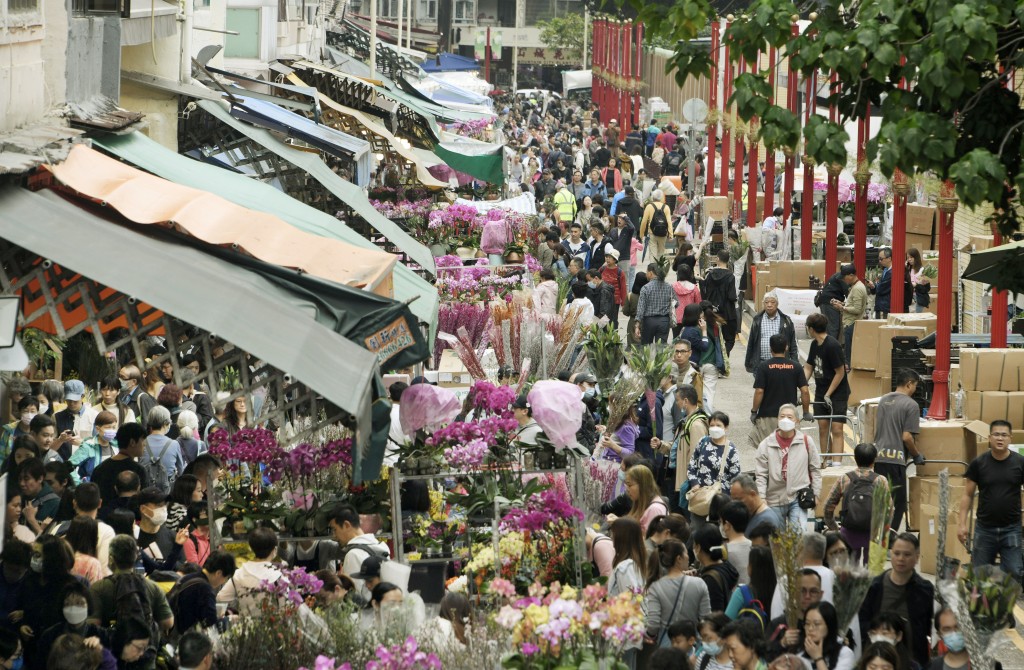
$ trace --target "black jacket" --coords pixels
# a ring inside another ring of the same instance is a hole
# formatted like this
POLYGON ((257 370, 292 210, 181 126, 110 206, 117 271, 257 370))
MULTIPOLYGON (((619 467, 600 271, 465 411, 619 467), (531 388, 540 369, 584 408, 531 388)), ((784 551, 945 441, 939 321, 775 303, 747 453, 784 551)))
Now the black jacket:
POLYGON ((615 290, 613 286, 603 280, 594 292, 593 300, 595 316, 599 318, 610 315, 615 310, 615 290))
POLYGON ((628 215, 634 227, 639 227, 643 217, 643 208, 639 202, 634 198, 625 195, 618 203, 616 209, 616 215, 623 213, 628 215))
POLYGON ((732 271, 726 268, 711 268, 700 286, 702 298, 712 303, 717 310, 719 315, 727 321, 735 323, 737 319, 737 295, 735 283, 735 277, 732 271))
MULTIPOLYGON (((911 633, 911 657, 924 668, 929 662, 929 644, 928 640, 932 627, 935 589, 933 585, 918 574, 916 572, 907 585, 906 595, 911 633)), ((859 619, 863 646, 867 645, 871 620, 881 611, 883 598, 883 581, 891 571, 888 570, 872 581, 867 595, 859 612, 859 619)))
POLYGON ((837 272, 828 279, 822 289, 822 305, 828 305, 832 299, 841 301, 845 301, 850 288, 843 279, 841 273, 837 272))
POLYGON ((627 515, 632 507, 632 501, 625 492, 614 499, 603 504, 600 509, 600 513, 603 515, 613 514, 620 517, 627 515))
POLYGON ((699 575, 707 584, 712 612, 720 612, 725 611, 732 592, 738 582, 739 575, 737 569, 730 563, 725 561, 702 568, 699 575))
POLYGON ((619 253, 619 260, 630 260, 631 244, 636 228, 632 223, 628 223, 621 229, 614 227, 608 234, 606 238, 619 253))
MULTIPOLYGON (((750 329, 745 360, 745 367, 747 371, 752 373, 761 361, 760 355, 761 351, 760 342, 761 327, 765 312, 761 311, 753 317, 750 329)), ((780 333, 787 336, 789 350, 788 357, 799 366, 799 353, 796 340, 795 327, 791 318, 780 311, 778 313, 782 320, 780 326, 780 333)))

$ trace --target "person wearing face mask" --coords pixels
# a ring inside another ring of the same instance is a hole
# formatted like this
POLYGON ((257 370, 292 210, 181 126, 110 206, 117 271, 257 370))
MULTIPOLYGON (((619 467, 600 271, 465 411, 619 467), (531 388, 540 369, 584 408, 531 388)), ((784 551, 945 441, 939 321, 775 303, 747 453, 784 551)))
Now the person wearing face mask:
POLYGON ((694 507, 696 499, 706 496, 709 503, 708 489, 712 489, 714 494, 731 489, 732 481, 742 472, 737 450, 725 433, 729 424, 729 416, 722 412, 713 412, 708 419, 708 435, 702 438, 693 451, 688 464, 687 473, 688 488, 686 496, 690 506, 690 520, 695 532, 705 524, 708 511, 694 507))
POLYGON ((89 610, 89 589, 82 582, 76 581, 68 584, 61 597, 63 621, 54 625, 42 633, 37 644, 38 655, 39 659, 48 659, 55 642, 60 635, 69 634, 78 635, 85 639, 96 638, 104 648, 109 648, 109 639, 106 631, 94 624, 87 621, 89 610))
POLYGON ((807 521, 807 510, 801 507, 798 500, 798 493, 809 488, 816 500, 820 496, 821 482, 821 458, 817 447, 809 436, 796 429, 796 406, 787 403, 779 408, 777 430, 768 435, 759 445, 756 452, 755 471, 758 493, 779 515, 783 520, 795 524, 802 529, 807 521))
POLYGON ((0 435, 0 458, 6 459, 12 453, 14 441, 19 436, 28 434, 31 422, 38 412, 38 400, 30 395, 26 395, 19 400, 17 408, 19 420, 3 426, 3 431, 0 435))
POLYGON ((731 622, 724 614, 718 612, 702 618, 699 629, 701 643, 696 657, 695 670, 733 670, 734 665, 731 659, 730 650, 723 642, 722 636, 731 622))
MULTIPOLYGON (((963 632, 961 630, 956 614, 948 607, 943 607, 935 617, 935 630, 942 642, 938 645, 939 654, 927 664, 927 670, 968 670, 971 666, 963 632)), ((997 662, 995 667, 999 668, 1001 664, 997 662)))
POLYGON ((594 312, 599 325, 610 324, 617 328, 618 308, 615 301, 615 288, 603 280, 601 269, 591 269, 586 272, 588 287, 591 291, 591 299, 594 305, 594 312))
MULTIPOLYGON (((173 569, 181 557, 184 545, 188 538, 189 533, 188 528, 179 528, 176 533, 164 525, 167 520, 167 495, 154 487, 149 487, 141 491, 136 499, 138 510, 137 543, 145 562, 147 557, 156 563, 156 569, 173 569)), ((151 571, 147 565, 147 572, 151 571)))
POLYGON ((120 402, 132 411, 143 422, 147 421, 149 411, 157 404, 154 397, 146 393, 144 379, 140 369, 135 365, 126 365, 119 370, 118 376, 122 394, 120 402))
POLYGON ((96 435, 83 441, 80 447, 71 455, 69 462, 74 468, 72 475, 76 482, 89 481, 93 472, 99 464, 118 453, 116 438, 118 425, 117 415, 105 410, 97 414, 94 423, 96 430, 96 435))
POLYGON ((871 644, 886 643, 894 647, 899 657, 903 668, 910 670, 921 670, 921 666, 912 658, 906 640, 907 622, 894 612, 888 611, 877 614, 871 621, 868 633, 868 639, 871 644))

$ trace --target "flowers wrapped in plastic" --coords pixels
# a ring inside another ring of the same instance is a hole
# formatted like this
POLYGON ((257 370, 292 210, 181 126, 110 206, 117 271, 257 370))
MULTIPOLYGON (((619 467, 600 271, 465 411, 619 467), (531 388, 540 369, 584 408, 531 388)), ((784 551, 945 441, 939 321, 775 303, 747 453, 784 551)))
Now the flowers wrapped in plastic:
POLYGON ((428 384, 415 384, 404 391, 402 397, 400 420, 402 431, 409 436, 423 429, 432 430, 448 424, 457 416, 461 409, 461 403, 453 391, 428 384))
POLYGON ((954 609, 964 638, 973 670, 988 670, 994 667, 993 638, 997 632, 1008 627, 1014 615, 1014 606, 1022 591, 1021 586, 1014 578, 996 566, 985 566, 975 567, 969 564, 958 579, 940 582, 939 591, 942 599, 954 609))
POLYGON ((584 407, 578 386, 570 383, 554 380, 544 380, 536 383, 528 394, 528 398, 532 411, 532 415, 547 437, 557 449, 576 445, 576 434, 582 424, 584 407))

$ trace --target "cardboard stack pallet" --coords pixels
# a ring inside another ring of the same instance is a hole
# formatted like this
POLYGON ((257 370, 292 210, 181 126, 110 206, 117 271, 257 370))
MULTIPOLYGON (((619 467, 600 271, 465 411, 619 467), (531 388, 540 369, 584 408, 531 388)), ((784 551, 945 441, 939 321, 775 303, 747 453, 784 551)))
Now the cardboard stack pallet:
MULTIPOLYGON (((1016 428, 1024 428, 1024 349, 960 349, 959 382, 964 392, 963 414, 966 421, 979 420, 988 423, 997 419, 1006 419, 1016 428)), ((955 387, 951 382, 950 389, 955 394, 955 387)))
MULTIPOLYGON (((866 399, 878 397, 892 390, 891 376, 892 338, 899 336, 910 336, 922 338, 929 332, 926 326, 893 325, 887 320, 863 319, 857 321, 854 327, 851 357, 851 370, 848 381, 851 387, 850 405, 855 405, 866 399)), ((907 316, 928 316, 928 315, 905 315, 907 316)))
POLYGON ((937 208, 914 204, 908 204, 906 210, 906 249, 917 248, 920 252, 933 248, 933 242, 934 224, 937 212, 937 208))
POLYGON ((808 289, 810 285, 810 277, 814 277, 823 284, 839 269, 839 262, 831 273, 826 273, 825 260, 797 260, 783 261, 760 262, 756 264, 756 286, 755 305, 759 310, 765 293, 775 288, 794 289, 808 289))

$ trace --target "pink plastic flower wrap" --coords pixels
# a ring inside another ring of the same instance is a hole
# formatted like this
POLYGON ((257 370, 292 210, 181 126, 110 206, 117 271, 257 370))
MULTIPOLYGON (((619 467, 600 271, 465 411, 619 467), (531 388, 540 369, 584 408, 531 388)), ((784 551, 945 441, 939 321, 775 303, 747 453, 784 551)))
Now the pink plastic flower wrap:
MULTIPOLYGON (((554 446, 558 449, 576 445, 576 433, 581 427, 584 408, 579 389, 576 385, 566 382, 551 380, 545 380, 536 383, 528 394, 528 400, 532 409, 533 417, 554 446)), ((403 411, 405 402, 403 394, 403 411)))
POLYGON ((461 410, 461 403, 453 391, 428 384, 416 384, 406 389, 402 395, 400 421, 403 433, 410 435, 424 428, 431 430, 439 428, 451 422, 461 410))

